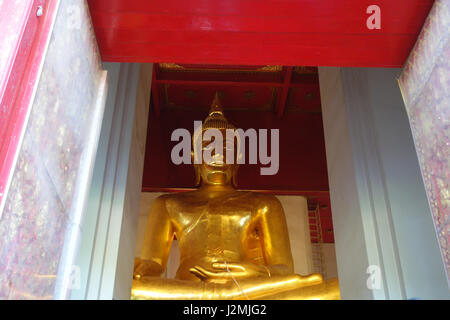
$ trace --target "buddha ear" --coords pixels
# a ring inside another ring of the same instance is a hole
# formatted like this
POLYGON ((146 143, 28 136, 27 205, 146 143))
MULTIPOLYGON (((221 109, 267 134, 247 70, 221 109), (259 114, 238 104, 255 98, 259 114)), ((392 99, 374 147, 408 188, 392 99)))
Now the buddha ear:
POLYGON ((238 172, 239 165, 236 165, 234 169, 233 168, 232 184, 234 188, 237 188, 238 184, 237 174, 238 172))
POLYGON ((191 163, 193 164, 195 172, 195 185, 193 186, 197 187, 200 186, 201 178, 200 172, 198 167, 199 166, 195 164, 194 159, 194 151, 191 151, 191 163))
POLYGON ((200 186, 201 180, 201 176, 197 165, 194 165, 195 173, 195 187, 196 187, 200 186))

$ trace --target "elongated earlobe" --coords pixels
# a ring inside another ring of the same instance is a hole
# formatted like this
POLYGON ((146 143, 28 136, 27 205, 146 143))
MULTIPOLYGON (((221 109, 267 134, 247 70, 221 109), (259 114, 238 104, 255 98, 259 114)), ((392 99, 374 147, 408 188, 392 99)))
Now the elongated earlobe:
POLYGON ((233 171, 232 182, 233 187, 237 189, 238 185, 238 180, 237 175, 239 166, 237 164, 233 171))
POLYGON ((195 164, 194 159, 194 153, 195 152, 191 151, 191 163, 193 164, 195 172, 195 187, 201 186, 200 185, 201 181, 201 177, 198 165, 195 164))
POLYGON ((195 175, 195 187, 199 187, 201 182, 201 177, 200 172, 197 165, 194 165, 195 175))

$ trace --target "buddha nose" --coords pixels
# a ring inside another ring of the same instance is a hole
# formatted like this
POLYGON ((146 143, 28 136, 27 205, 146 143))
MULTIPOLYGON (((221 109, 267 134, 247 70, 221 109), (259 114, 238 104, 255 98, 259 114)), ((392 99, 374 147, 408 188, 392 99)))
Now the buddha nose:
POLYGON ((224 159, 225 161, 223 154, 219 153, 213 156, 213 161, 217 164, 222 164, 220 165, 224 164, 224 159))
POLYGON ((211 160, 209 164, 212 165, 223 165, 225 164, 225 160, 223 154, 219 153, 216 153, 212 155, 211 160))

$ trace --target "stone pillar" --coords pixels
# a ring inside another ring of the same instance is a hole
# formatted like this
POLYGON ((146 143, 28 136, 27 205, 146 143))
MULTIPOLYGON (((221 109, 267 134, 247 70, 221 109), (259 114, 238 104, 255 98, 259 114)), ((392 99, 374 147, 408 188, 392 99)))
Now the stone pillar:
POLYGON ((443 265, 409 124, 397 81, 400 69, 334 68, 320 68, 319 73, 327 159, 340 288, 342 299, 441 299, 450 297, 443 265))
POLYGON ((138 221, 138 216, 143 169, 152 76, 152 64, 129 64, 109 63, 104 65, 110 75, 110 87, 95 166, 86 217, 83 224, 80 247, 76 263, 81 272, 80 287, 72 290, 71 299, 129 299, 130 295, 138 221))
POLYGON ((300 196, 277 196, 283 207, 287 222, 292 254, 294 263, 294 273, 302 275, 307 275, 313 273, 312 249, 310 237, 310 232, 308 214, 307 198, 300 196))
POLYGON ((86 1, 66 0, 60 2, 37 88, 27 124, 0 223, 0 299, 65 299, 70 288, 70 275, 74 271, 73 264, 80 232, 80 222, 84 213, 100 132, 107 90, 106 73, 103 69, 86 1))
POLYGON ((418 157, 434 221, 447 274, 447 280, 450 286, 450 164, 450 132, 449 128, 450 120, 450 23, 450 0, 436 0, 434 5, 425 23, 422 31, 400 77, 399 81, 412 130, 418 157))

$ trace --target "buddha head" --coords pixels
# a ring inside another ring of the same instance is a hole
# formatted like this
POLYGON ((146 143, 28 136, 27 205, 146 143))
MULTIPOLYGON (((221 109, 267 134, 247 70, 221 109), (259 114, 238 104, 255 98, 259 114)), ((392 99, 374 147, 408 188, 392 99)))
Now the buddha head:
POLYGON ((227 136, 227 130, 236 130, 235 126, 228 122, 223 112, 218 93, 217 92, 208 114, 201 127, 196 128, 193 137, 193 149, 197 147, 202 158, 201 163, 195 163, 193 150, 192 155, 196 176, 196 185, 204 184, 209 185, 230 185, 235 187, 237 184, 237 175, 238 167, 237 160, 240 156, 237 146, 240 140, 234 136, 227 136), (214 142, 219 131, 221 133, 222 141, 222 148, 218 149, 214 147, 214 142), (233 162, 226 158, 230 156, 232 151, 233 162))

